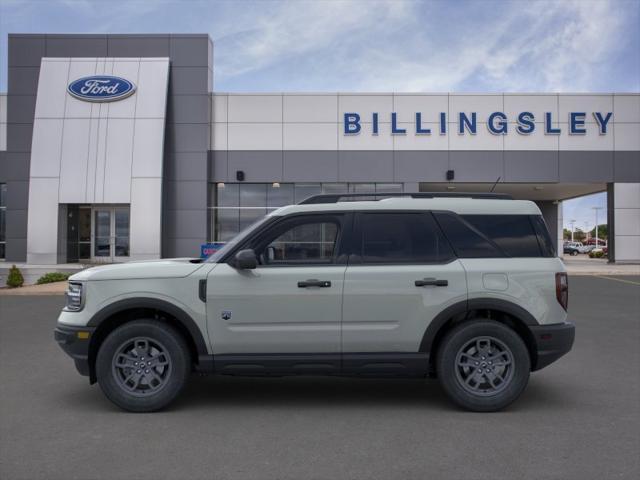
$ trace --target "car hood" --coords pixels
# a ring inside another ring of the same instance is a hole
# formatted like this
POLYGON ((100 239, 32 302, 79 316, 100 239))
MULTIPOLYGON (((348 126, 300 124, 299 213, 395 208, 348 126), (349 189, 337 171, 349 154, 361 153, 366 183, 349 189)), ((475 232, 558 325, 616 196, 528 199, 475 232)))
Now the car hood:
POLYGON ((117 264, 112 264, 93 267, 84 270, 71 276, 68 280, 75 281, 112 280, 136 279, 155 278, 175 278, 186 277, 203 266, 200 259, 188 258, 177 258, 175 259, 166 259, 142 261, 135 261, 117 264))

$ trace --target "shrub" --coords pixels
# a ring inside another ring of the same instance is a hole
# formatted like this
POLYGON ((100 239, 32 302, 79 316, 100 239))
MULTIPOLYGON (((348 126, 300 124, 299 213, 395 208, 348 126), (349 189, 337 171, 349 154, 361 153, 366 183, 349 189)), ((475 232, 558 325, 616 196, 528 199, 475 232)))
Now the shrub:
POLYGON ((589 257, 592 258, 603 258, 605 254, 604 253, 601 249, 600 251, 593 251, 589 252, 589 257))
POLYGON ((71 276, 71 273, 54 272, 50 272, 45 274, 38 279, 36 283, 39 284, 44 284, 65 281, 71 276))
POLYGON ((14 264, 10 269, 7 278, 6 283, 8 287, 15 288, 20 287, 24 284, 24 279, 19 269, 14 264))

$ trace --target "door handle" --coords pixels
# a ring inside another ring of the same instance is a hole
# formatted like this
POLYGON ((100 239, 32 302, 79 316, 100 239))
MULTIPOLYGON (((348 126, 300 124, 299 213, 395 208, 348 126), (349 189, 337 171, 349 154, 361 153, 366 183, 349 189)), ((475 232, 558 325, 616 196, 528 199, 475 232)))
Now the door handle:
POLYGON ((316 287, 325 288, 331 287, 331 282, 329 281, 323 281, 315 279, 309 279, 305 281, 298 281, 297 285, 298 285, 299 288, 316 287))
POLYGON ((415 287, 434 286, 448 286, 448 280, 439 279, 431 278, 423 278, 425 279, 415 281, 415 287))

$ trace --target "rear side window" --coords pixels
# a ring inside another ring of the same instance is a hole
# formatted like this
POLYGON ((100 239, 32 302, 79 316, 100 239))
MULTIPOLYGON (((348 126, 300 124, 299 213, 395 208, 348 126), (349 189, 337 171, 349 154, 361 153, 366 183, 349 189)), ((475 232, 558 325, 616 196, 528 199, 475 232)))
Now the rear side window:
POLYGON ((480 231, 470 224, 462 220, 457 214, 443 212, 439 212, 434 215, 454 249, 457 256, 461 258, 488 258, 503 257, 506 255, 499 249, 480 231))
POLYGON ((532 223, 528 215, 462 215, 463 219, 470 223, 470 224, 492 241, 510 257, 541 257, 541 252, 537 236, 532 223))
POLYGON ((454 257, 453 252, 431 215, 423 213, 372 213, 360 215, 359 220, 361 233, 360 254, 363 263, 397 263, 401 264, 436 263, 446 262, 454 257))
POLYGON ((541 215, 531 215, 530 218, 535 229, 542 254, 542 256, 547 257, 555 257, 556 253, 554 245, 545 222, 541 215))

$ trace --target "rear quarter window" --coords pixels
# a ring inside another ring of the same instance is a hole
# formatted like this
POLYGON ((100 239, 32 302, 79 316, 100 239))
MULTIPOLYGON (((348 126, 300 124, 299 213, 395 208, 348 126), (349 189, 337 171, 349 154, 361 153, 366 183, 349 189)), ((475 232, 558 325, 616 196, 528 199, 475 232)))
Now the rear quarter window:
POLYGON ((510 257, 538 257, 543 256, 541 247, 535 227, 529 215, 462 215, 462 218, 483 234, 500 248, 504 253, 510 257))

